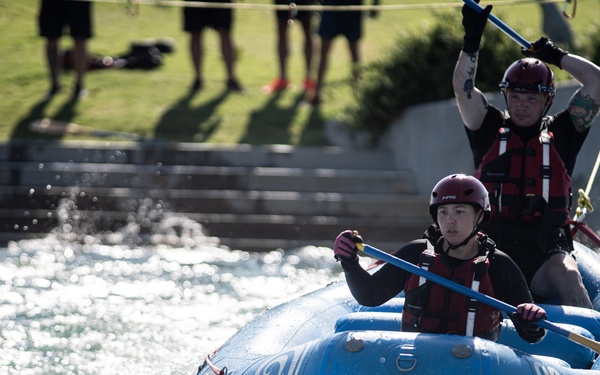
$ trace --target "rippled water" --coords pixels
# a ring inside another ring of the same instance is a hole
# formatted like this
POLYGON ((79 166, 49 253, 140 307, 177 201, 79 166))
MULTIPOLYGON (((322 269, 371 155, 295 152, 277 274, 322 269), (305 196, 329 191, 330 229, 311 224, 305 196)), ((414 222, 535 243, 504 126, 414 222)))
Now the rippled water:
POLYGON ((199 224, 179 218, 165 218, 163 224, 166 229, 148 239, 145 245, 122 245, 140 241, 131 241, 135 228, 100 238, 92 234, 75 233, 72 226, 64 226, 44 239, 15 242, 0 250, 0 374, 194 374, 203 357, 223 342, 263 310, 319 288, 342 277, 340 267, 333 259, 331 249, 310 247, 289 251, 254 253, 228 249, 219 245, 217 240, 203 235, 199 224), (183 231, 169 231, 174 221, 183 231))

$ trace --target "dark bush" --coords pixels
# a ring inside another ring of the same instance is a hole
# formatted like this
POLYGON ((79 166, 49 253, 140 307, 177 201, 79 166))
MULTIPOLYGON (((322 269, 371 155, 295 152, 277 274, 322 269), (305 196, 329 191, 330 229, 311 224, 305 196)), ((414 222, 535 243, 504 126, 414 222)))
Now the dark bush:
MULTIPOLYGON (((341 115, 340 120, 355 130, 365 130, 371 133, 374 142, 406 108, 415 104, 453 98, 452 75, 462 45, 463 33, 462 26, 455 15, 436 16, 436 23, 425 31, 399 38, 386 58, 364 68, 362 78, 355 91, 356 104, 341 115)), ((483 91, 492 91, 496 90, 506 68, 515 60, 521 57, 520 48, 515 42, 490 24, 486 29, 480 52, 480 61, 476 78, 477 87, 483 91)))
POLYGON ((585 45, 581 46, 581 50, 582 55, 597 64, 600 64, 600 19, 594 23, 590 25, 582 39, 586 41, 585 45))

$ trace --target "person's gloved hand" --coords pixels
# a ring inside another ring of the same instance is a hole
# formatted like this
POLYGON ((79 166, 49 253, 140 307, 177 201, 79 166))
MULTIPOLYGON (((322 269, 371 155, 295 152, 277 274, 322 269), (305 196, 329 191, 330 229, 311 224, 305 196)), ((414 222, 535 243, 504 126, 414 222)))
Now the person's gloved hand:
MULTIPOLYGON (((465 31, 463 47, 462 50, 467 53, 473 53, 479 50, 481 39, 486 25, 488 17, 493 7, 491 4, 485 7, 482 13, 478 13, 465 3, 462 8, 462 12, 463 18, 462 23, 465 31)), ((476 3, 479 3, 479 0, 475 0, 476 3)))
POLYGON ((519 335, 525 340, 531 343, 539 342, 546 334, 545 329, 534 324, 536 322, 547 317, 546 313, 544 309, 532 303, 524 303, 517 306, 517 311, 511 315, 511 318, 519 335))
POLYGON ((524 48, 521 49, 522 54, 527 57, 531 57, 536 58, 544 62, 552 64, 562 69, 561 65, 561 61, 562 57, 568 54, 568 52, 555 45, 551 40, 543 36, 532 44, 532 51, 524 48))
POLYGON ((358 250, 355 243, 359 242, 362 243, 363 241, 361 236, 356 234, 351 230, 347 230, 340 233, 336 238, 334 245, 334 256, 336 260, 349 261, 356 259, 357 255, 356 254, 358 250))

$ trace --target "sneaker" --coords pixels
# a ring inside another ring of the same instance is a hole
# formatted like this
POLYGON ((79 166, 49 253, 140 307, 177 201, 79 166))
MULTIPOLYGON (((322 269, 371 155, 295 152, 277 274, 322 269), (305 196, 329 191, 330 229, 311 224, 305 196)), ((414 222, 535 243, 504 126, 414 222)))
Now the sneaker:
POLYGON ((203 82, 200 78, 196 78, 190 88, 190 92, 194 93, 195 92, 199 91, 202 87, 203 86, 203 82))
POLYGON ((242 92, 245 90, 244 89, 239 83, 236 79, 229 79, 227 82, 227 90, 231 92, 242 92))
POLYGON ((80 98, 78 99, 86 98, 89 94, 88 90, 87 90, 80 84, 76 84, 73 91, 73 98, 80 98))
POLYGON ((308 92, 315 91, 316 89, 316 82, 309 78, 306 78, 303 82, 303 89, 308 92))
POLYGON ((270 84, 262 87, 261 90, 264 94, 270 94, 280 92, 287 89, 293 89, 293 84, 286 79, 284 78, 275 78, 270 84))

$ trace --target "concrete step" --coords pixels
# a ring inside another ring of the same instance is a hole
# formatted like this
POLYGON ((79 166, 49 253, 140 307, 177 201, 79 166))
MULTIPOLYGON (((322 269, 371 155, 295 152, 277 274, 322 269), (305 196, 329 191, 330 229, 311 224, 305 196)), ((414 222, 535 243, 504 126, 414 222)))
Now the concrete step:
MULTIPOLYGON (((130 229, 133 224, 140 239, 149 238, 165 230, 164 225, 174 217, 186 218, 202 225, 209 236, 218 238, 222 244, 238 249, 263 250, 311 245, 331 247, 334 237, 343 229, 358 229, 371 242, 392 250, 409 240, 420 237, 431 220, 427 213, 427 198, 414 194, 414 175, 412 171, 389 168, 389 153, 379 150, 363 151, 335 148, 294 148, 287 146, 221 146, 150 143, 105 143, 101 142, 71 143, 34 142, 30 144, 14 143, 0 146, 0 240, 5 241, 42 236, 50 231, 67 232, 75 239, 89 234, 104 235, 130 229)), ((176 232, 182 228, 170 228, 176 232)))
POLYGON ((201 166, 275 167, 296 168, 369 169, 389 169, 392 153, 386 150, 349 149, 337 147, 295 147, 287 145, 216 145, 196 143, 140 142, 99 142, 95 141, 79 142, 56 142, 35 140, 33 141, 15 141, 5 144, 0 144, 0 161, 38 162, 98 163, 166 166, 164 165, 201 166))
MULTIPOLYGON (((142 223, 136 234, 143 238, 157 232, 157 228, 164 230, 163 219, 181 216, 201 224, 210 236, 219 238, 221 243, 232 248, 252 250, 270 250, 264 244, 277 244, 275 248, 288 248, 311 245, 332 247, 336 235, 341 231, 349 228, 358 230, 370 244, 384 243, 389 247, 396 248, 408 240, 421 237, 430 220, 424 219, 420 221, 412 219, 377 219, 360 217, 277 215, 192 214, 138 215, 121 211, 116 212, 98 211, 78 211, 67 219, 58 212, 48 215, 48 211, 35 210, 1 227, 0 240, 14 240, 37 237, 39 233, 47 233, 54 229, 72 231, 79 235, 97 234, 104 235, 125 230, 132 221, 142 223)), ((0 210, 2 216, 12 214, 6 210, 0 210)), ((183 228, 171 228, 178 231, 183 228)))
POLYGON ((295 191, 312 192, 323 192, 356 193, 364 192, 379 193, 410 193, 412 189, 411 182, 413 175, 410 171, 373 169, 369 170, 318 168, 248 167, 184 166, 160 166, 120 164, 53 162, 17 162, 4 162, 0 171, 0 186, 27 186, 36 187, 42 184, 54 187, 91 186, 122 188, 144 188, 153 187, 185 189, 226 189, 285 191, 293 186, 295 191))
POLYGON ((410 218, 427 216, 427 205, 423 197, 394 194, 302 192, 292 191, 266 191, 162 189, 75 187, 66 189, 58 187, 40 186, 27 188, 15 187, 0 187, 0 201, 5 209, 17 209, 26 205, 33 209, 54 210, 59 207, 61 200, 69 200, 78 210, 97 210, 101 208, 107 211, 131 210, 143 206, 153 210, 187 213, 277 214, 300 215, 308 215, 317 213, 324 215, 410 218))

